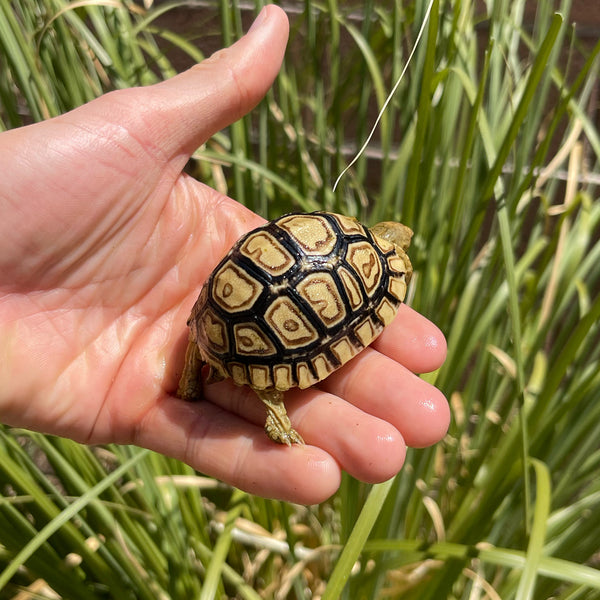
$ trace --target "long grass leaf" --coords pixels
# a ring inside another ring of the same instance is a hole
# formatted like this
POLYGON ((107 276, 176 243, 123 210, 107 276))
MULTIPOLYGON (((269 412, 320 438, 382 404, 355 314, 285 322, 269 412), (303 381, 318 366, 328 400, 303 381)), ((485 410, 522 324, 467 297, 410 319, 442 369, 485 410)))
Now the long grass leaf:
POLYGON ((435 0, 432 4, 429 20, 427 43, 425 49, 425 58, 421 76, 421 90, 419 99, 415 137, 404 196, 403 213, 403 218, 409 225, 413 223, 415 213, 417 209, 417 194, 420 172, 421 174, 420 163, 423 158, 423 149, 431 108, 431 97, 434 91, 432 85, 435 67, 436 49, 436 43, 438 35, 439 13, 439 0, 435 0))
POLYGON ((98 496, 117 481, 134 466, 146 457, 149 451, 140 451, 126 463, 121 465, 105 478, 76 500, 40 530, 32 540, 27 543, 0 575, 0 590, 2 590, 18 570, 37 549, 48 540, 48 538, 74 517, 90 503, 96 500, 98 496))
POLYGON ((553 16, 551 25, 537 53, 520 101, 510 122, 510 126, 499 149, 494 163, 482 187, 481 196, 482 200, 486 201, 491 197, 507 158, 515 142, 522 124, 527 115, 530 106, 534 98, 543 75, 547 67, 547 62, 559 33, 563 22, 562 16, 558 13, 553 16))
POLYGON ((527 561, 520 580, 515 600, 527 600, 533 597, 537 577, 545 540, 546 528, 551 502, 551 489, 550 476, 547 466, 539 460, 531 459, 536 475, 536 503, 533 524, 527 551, 527 561))
POLYGON ((393 479, 373 486, 339 558, 328 582, 322 597, 323 600, 337 600, 340 596, 355 563, 364 548, 365 544, 394 481, 393 479))
POLYGON ((245 497, 244 493, 240 491, 236 491, 232 498, 232 506, 227 514, 224 528, 219 536, 212 553, 211 559, 208 565, 204 582, 200 596, 200 600, 211 600, 216 597, 222 572, 232 540, 231 536, 236 520, 240 515, 243 509, 242 501, 245 497))

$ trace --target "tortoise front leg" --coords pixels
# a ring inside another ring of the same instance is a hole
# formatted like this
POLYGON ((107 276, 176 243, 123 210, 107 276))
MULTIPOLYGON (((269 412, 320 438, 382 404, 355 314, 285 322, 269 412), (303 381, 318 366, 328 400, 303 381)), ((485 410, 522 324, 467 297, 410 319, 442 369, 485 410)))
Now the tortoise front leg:
POLYGON ((200 352, 198 346, 195 341, 189 340, 185 357, 185 365, 178 385, 177 396, 182 399, 190 401, 201 400, 203 397, 201 370, 204 363, 201 358, 200 352))
POLYGON ((290 446, 293 443, 304 444, 304 440, 292 427, 283 402, 283 392, 275 390, 256 390, 257 394, 267 408, 267 416, 265 426, 265 431, 270 439, 276 442, 290 446))

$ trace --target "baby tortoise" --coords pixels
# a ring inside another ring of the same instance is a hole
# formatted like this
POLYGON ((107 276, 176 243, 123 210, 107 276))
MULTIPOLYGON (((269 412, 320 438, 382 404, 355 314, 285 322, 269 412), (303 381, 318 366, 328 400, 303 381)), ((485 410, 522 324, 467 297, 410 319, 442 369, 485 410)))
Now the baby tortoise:
POLYGON ((413 268, 406 253, 413 232, 401 223, 383 222, 368 230, 355 219, 327 212, 287 214, 252 231, 240 238, 207 279, 187 321, 190 331, 185 365, 177 393, 180 398, 194 400, 202 398, 201 368, 206 363, 209 367, 208 383, 232 377, 236 384, 250 386, 267 407, 265 431, 272 440, 284 444, 303 443, 302 438, 292 427, 283 402, 284 392, 292 387, 307 388, 322 380, 346 363, 372 342, 392 320, 405 296, 413 268))

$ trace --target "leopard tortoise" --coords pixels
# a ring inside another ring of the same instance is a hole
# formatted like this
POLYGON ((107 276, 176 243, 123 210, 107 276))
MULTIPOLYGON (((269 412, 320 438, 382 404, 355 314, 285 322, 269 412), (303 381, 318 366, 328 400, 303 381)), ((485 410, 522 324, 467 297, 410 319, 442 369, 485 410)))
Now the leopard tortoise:
POLYGON ((405 295, 412 272, 411 262, 406 254, 413 232, 401 223, 383 222, 368 230, 357 219, 326 212, 287 214, 251 231, 239 239, 205 282, 187 323, 190 329, 184 368, 177 393, 180 398, 194 400, 202 397, 201 369, 205 363, 209 368, 207 383, 231 377, 236 384, 251 386, 267 408, 265 431, 272 440, 284 444, 303 443, 303 439, 292 427, 283 402, 284 392, 294 387, 307 388, 324 379, 371 343, 394 318, 405 295))

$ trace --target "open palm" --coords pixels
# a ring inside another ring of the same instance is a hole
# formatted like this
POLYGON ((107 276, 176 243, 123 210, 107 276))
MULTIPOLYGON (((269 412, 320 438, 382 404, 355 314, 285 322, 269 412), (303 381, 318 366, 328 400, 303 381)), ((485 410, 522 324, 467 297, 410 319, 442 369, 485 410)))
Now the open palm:
POLYGON ((307 503, 322 501, 338 488, 341 468, 366 481, 380 481, 393 475, 402 467, 406 443, 422 447, 440 439, 448 424, 448 408, 441 394, 411 373, 438 368, 445 355, 445 342, 436 327, 406 306, 376 344, 314 389, 288 393, 290 418, 308 444, 303 447, 277 447, 262 432, 265 411, 249 390, 226 381, 206 388, 207 401, 189 404, 174 397, 187 341, 186 318, 204 280, 218 261, 241 234, 261 223, 260 217, 181 172, 191 152, 215 132, 240 117, 259 101, 278 71, 287 40, 287 20, 278 8, 269 6, 254 29, 236 44, 174 79, 151 87, 114 92, 53 120, 0 134, 0 161, 4 172, 0 186, 0 421, 91 443, 134 443, 180 458, 198 469, 255 493, 307 503))

